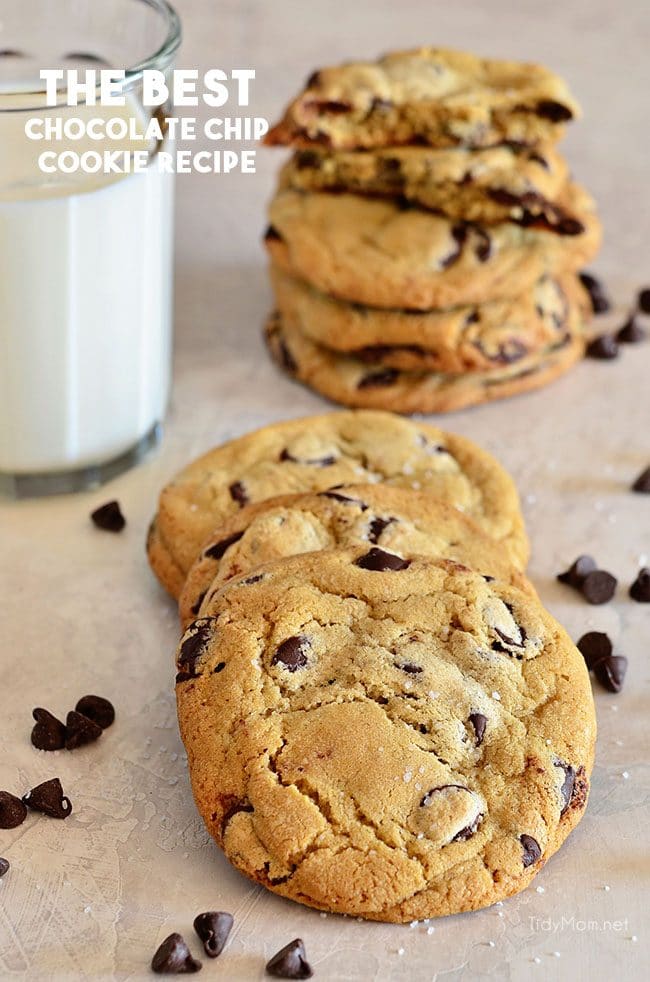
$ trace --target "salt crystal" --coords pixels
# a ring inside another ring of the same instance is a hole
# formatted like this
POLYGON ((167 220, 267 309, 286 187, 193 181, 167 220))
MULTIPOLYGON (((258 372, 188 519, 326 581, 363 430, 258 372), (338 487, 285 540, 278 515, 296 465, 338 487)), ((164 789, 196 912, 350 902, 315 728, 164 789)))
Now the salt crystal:
POLYGON ((402 947, 400 947, 397 951, 398 956, 403 956, 405 952, 405 949, 402 947))
POLYGON ((426 931, 427 935, 431 935, 433 934, 435 929, 434 928, 433 926, 429 926, 426 931))
POLYGON ((495 691, 492 692, 492 698, 496 700, 497 701, 501 701, 501 696, 499 692, 495 690, 495 691))
POLYGON ((536 892, 539 894, 543 894, 545 892, 545 888, 542 886, 537 886, 536 888, 536 892))
POLYGON ((629 772, 625 771, 623 771, 621 777, 626 780, 629 779, 630 775, 629 772))
POLYGON ((409 783, 411 781, 412 777, 412 772, 407 770, 404 774, 403 776, 403 780, 405 783, 409 783))

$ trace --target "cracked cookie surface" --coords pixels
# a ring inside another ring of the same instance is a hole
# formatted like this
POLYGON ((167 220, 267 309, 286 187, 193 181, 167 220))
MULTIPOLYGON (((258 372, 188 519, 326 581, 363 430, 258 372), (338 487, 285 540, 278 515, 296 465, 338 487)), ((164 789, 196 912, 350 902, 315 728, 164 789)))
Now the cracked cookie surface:
POLYGON ((479 303, 519 296, 543 276, 576 271, 588 263, 600 246, 601 229, 592 199, 580 186, 571 184, 571 201, 585 229, 580 235, 564 236, 507 222, 492 226, 460 223, 419 208, 404 207, 402 203, 387 199, 373 199, 351 194, 310 193, 287 189, 278 191, 269 205, 269 227, 265 235, 265 246, 273 261, 284 271, 337 298, 376 307, 427 310, 479 303))
POLYGON ((201 613, 201 606, 232 577, 254 570, 257 566, 291 555, 365 544, 404 554, 451 558, 477 571, 511 583, 534 594, 533 588, 504 552, 503 547, 488 536, 465 514, 424 492, 378 484, 344 487, 315 494, 290 495, 247 506, 221 525, 203 546, 201 554, 190 570, 179 599, 179 614, 184 628, 201 613))
POLYGON ((388 413, 366 411, 332 413, 276 423, 219 446, 189 464, 161 492, 157 514, 148 534, 147 551, 151 566, 164 587, 177 598, 187 574, 207 538, 220 523, 246 505, 281 494, 326 490, 341 484, 384 483, 421 490, 460 508, 476 521, 482 530, 501 543, 506 554, 522 569, 529 552, 515 485, 500 464, 489 454, 465 438, 425 423, 408 421, 388 413))
POLYGON ((375 61, 353 62, 316 71, 308 79, 304 90, 287 108, 281 121, 268 132, 264 143, 308 147, 315 146, 339 149, 357 149, 418 143, 442 147, 460 145, 479 148, 507 141, 528 144, 557 140, 562 136, 565 124, 581 112, 563 80, 543 66, 481 57, 445 48, 422 47, 414 50, 390 53, 375 61))
POLYGON ((195 800, 208 829, 236 868, 276 893, 317 908, 387 921, 409 921, 485 907, 524 888, 579 821, 586 803, 595 739, 594 709, 585 661, 562 629, 532 596, 451 562, 406 557, 368 547, 292 557, 259 568, 255 573, 227 582, 185 634, 178 651, 177 699, 181 735, 186 746, 195 800))

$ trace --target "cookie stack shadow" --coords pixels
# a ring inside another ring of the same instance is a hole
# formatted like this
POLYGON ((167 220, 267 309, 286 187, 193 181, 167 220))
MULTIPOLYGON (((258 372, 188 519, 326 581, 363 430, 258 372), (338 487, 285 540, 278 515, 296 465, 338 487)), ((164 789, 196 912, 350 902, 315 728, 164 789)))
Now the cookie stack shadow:
POLYGON ((388 409, 403 413, 449 411, 539 388, 564 373, 583 355, 591 305, 578 275, 599 249, 601 230, 592 198, 571 176, 557 145, 568 122, 580 113, 563 80, 541 66, 484 59, 448 50, 427 48, 317 71, 266 137, 266 144, 292 147, 293 155, 281 170, 278 188, 270 204, 266 243, 276 304, 264 330, 272 356, 285 371, 333 401, 353 407, 388 409))

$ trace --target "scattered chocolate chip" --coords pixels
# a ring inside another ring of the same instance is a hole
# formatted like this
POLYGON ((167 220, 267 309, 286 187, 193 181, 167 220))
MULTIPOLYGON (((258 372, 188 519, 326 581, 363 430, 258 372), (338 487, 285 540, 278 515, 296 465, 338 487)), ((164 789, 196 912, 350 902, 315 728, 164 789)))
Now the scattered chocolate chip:
POLYGON ((586 576, 591 572, 597 569, 597 565, 594 559, 588 555, 580 555, 574 562, 569 569, 564 572, 557 575, 557 580, 576 589, 580 588, 586 576))
POLYGON ((0 857, 0 879, 7 873, 10 868, 10 862, 4 858, 0 857))
POLYGON ((306 953, 302 939, 297 938, 277 952, 266 964, 266 973, 272 977, 298 980, 312 978, 313 972, 306 958, 306 953))
POLYGON ((609 657, 612 653, 613 647, 611 641, 606 633, 593 631, 585 634, 581 637, 577 643, 577 648, 582 654, 589 671, 592 671, 597 662, 604 658, 609 657))
POLYGON ((629 590, 630 597, 637 602, 642 603, 650 603, 650 568, 645 567, 640 569, 636 578, 629 590))
POLYGON ((650 466, 638 475, 632 486, 632 490, 637 493, 650 494, 650 466))
POLYGON ((60 780, 56 777, 38 785, 23 796, 22 801, 30 810, 38 811, 54 818, 61 819, 67 818, 72 813, 72 806, 68 797, 64 795, 60 780))
POLYGON ((112 725, 115 719, 115 711, 113 705, 105 698, 94 695, 86 695, 77 702, 75 708, 76 712, 82 714, 100 726, 102 730, 106 729, 112 725))
POLYGON ((65 746, 66 734, 65 725, 47 710, 42 708, 34 708, 32 715, 36 722, 31 733, 31 743, 37 749, 47 751, 61 750, 65 746))
POLYGON ((591 274, 584 272, 579 275, 582 284, 587 291, 589 295, 593 311, 596 315, 610 311, 611 304, 603 285, 598 279, 591 274))
POLYGON ((233 917, 230 913, 224 912, 210 911, 198 915, 194 920, 193 925, 196 932, 203 944, 205 952, 208 957, 215 958, 222 952, 232 928, 234 921, 233 917))
POLYGON ((592 341, 587 345, 586 354, 589 358, 600 360, 612 360, 618 357, 619 351, 618 343, 615 336, 610 334, 603 334, 592 341))
POLYGON ((480 713, 476 712, 470 714, 469 721, 474 729, 475 733, 475 743, 477 747, 482 744, 487 724, 487 717, 480 713))
POLYGON ((0 791, 0 829, 11 829, 19 826, 24 822, 27 814, 27 809, 24 803, 21 799, 6 791, 0 791))
POLYGON ((249 503, 249 498, 242 482, 236 481, 229 486, 229 492, 232 500, 238 503, 242 507, 249 503))
POLYGON ((555 760, 554 765, 564 771, 565 777, 562 785, 560 789, 560 793, 562 804, 560 815, 564 815, 570 805, 574 789, 576 777, 576 772, 573 767, 560 760, 555 760))
POLYGON ((642 342, 647 336, 645 328, 640 325, 636 317, 632 315, 616 334, 616 338, 618 342, 626 344, 634 344, 642 342))
POLYGON ((573 113, 567 106, 554 100, 541 100, 536 104, 535 111, 536 115, 556 123, 567 121, 573 119, 573 113))
POLYGON ((531 836, 523 833, 519 838, 523 851, 522 861, 525 869, 535 863, 541 858, 541 849, 537 841, 531 836))
POLYGON ((587 602, 593 605, 600 605, 606 603, 612 599, 616 590, 617 584, 617 580, 613 575, 606 571, 597 569, 587 574, 580 587, 580 591, 587 602))
POLYGON ((374 372, 370 373, 362 377, 357 384, 357 389, 362 389, 372 387, 380 387, 389 386, 395 383, 399 377, 399 371, 393 368, 385 368, 374 372))
POLYGON ((616 693, 621 691, 627 670, 628 662, 626 656, 611 655, 597 662, 594 668, 594 672, 599 682, 610 691, 616 693))
POLYGON ((177 933, 171 933, 160 945, 153 956, 151 964, 152 971, 157 974, 186 974, 198 972, 202 966, 200 962, 194 959, 183 937, 177 933))
POLYGON ((272 664, 281 663, 288 671, 293 672, 306 666, 308 662, 307 654, 312 649, 308 638, 304 636, 295 636, 287 639, 277 648, 272 660, 272 664))
POLYGON ((373 547, 369 552, 355 560, 355 565, 363 569, 373 571, 398 571, 406 569, 410 566, 410 560, 406 560, 392 553, 387 552, 377 547, 373 547))
POLYGON ((244 536, 244 531, 240 531, 216 543, 205 550, 203 554, 204 558, 214 559, 218 560, 222 559, 229 547, 239 541, 244 536))
POLYGON ((328 498, 347 504, 351 504, 359 507, 362 511, 366 511, 368 507, 364 502, 357 498, 347 496, 332 490, 327 490, 329 491, 320 492, 319 496, 328 498))
POLYGON ((397 519, 393 517, 386 518, 380 517, 376 517, 369 523, 367 539, 376 545, 380 536, 390 524, 397 522, 397 519))
POLYGON ((121 511, 119 503, 116 499, 99 507, 92 512, 90 517, 95 526, 101 529, 115 533, 121 532, 127 523, 121 511))
POLYGON ((650 314, 650 289, 645 288, 639 291, 637 299, 637 305, 640 311, 646 314, 650 314))
POLYGON ((66 750, 72 750, 97 740, 102 734, 103 730, 98 724, 81 713, 75 711, 71 711, 67 714, 66 723, 66 750))
POLYGON ((200 658, 211 635, 214 618, 209 617, 196 620, 188 630, 193 632, 186 636, 181 645, 177 660, 178 667, 184 669, 191 677, 195 677, 196 661, 200 658))
POLYGON ((280 455, 280 461, 287 461, 296 463, 307 466, 326 467, 334 465, 337 461, 337 457, 330 455, 321 458, 299 459, 294 456, 285 448, 280 455))

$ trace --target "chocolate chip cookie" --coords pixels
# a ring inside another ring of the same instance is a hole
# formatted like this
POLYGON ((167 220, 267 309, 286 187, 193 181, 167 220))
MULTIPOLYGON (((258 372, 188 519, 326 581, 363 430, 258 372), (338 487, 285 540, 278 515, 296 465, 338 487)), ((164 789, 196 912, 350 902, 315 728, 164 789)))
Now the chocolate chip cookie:
POLYGON ((516 395, 542 387, 562 375, 584 355, 585 339, 578 329, 565 331, 555 343, 535 354, 514 362, 498 365, 488 370, 457 374, 405 371, 342 354, 318 345, 300 331, 294 320, 284 318, 276 311, 268 320, 265 331, 268 348, 277 364, 292 376, 336 403, 349 407, 383 409, 401 413, 445 413, 516 395))
POLYGON ((505 142, 532 144, 557 140, 562 136, 565 123, 579 115, 579 108, 562 79, 540 65, 476 57, 472 54, 441 48, 423 47, 415 50, 390 53, 375 61, 354 62, 313 72, 299 96, 288 106, 281 121, 269 131, 265 143, 307 148, 357 149, 417 144, 439 147, 486 147, 505 142))
POLYGON ((371 366, 380 365, 406 371, 431 371, 449 373, 488 371, 522 361, 562 341, 568 331, 589 318, 591 310, 587 293, 574 273, 556 278, 545 276, 520 296, 509 300, 426 312, 378 309, 337 300, 284 273, 273 264, 271 274, 276 306, 283 320, 321 346, 349 355, 371 366))
POLYGON ((187 752, 195 800, 209 831, 238 870, 278 894, 319 909, 398 923, 485 907, 525 888, 579 821, 586 805, 595 741, 594 709, 586 665, 565 631, 530 595, 449 561, 413 558, 366 546, 352 550, 315 553, 277 561, 225 584, 186 633, 178 650, 177 699, 181 733, 187 752))
POLYGON ((212 595, 228 580, 278 558, 310 552, 364 544, 403 554, 450 558, 482 573, 513 584, 528 592, 534 592, 531 585, 509 559, 502 546, 489 537, 476 523, 456 509, 424 492, 378 484, 339 488, 314 494, 290 495, 247 506, 220 525, 203 546, 200 556, 189 571, 179 599, 180 622, 185 627, 200 614, 202 603, 209 604, 212 595))
POLYGON ((291 189, 279 190, 269 206, 270 225, 264 239, 271 258, 284 270, 334 297, 370 306, 424 310, 474 304, 521 295, 544 275, 578 270, 594 256, 600 244, 601 231, 591 198, 578 185, 572 185, 571 200, 585 230, 579 235, 561 236, 536 228, 507 223, 491 226, 458 223, 420 208, 404 207, 400 201, 386 199, 378 200, 351 194, 306 193, 291 189))
POLYGON ((219 446, 184 468, 161 492, 158 512, 149 532, 147 550, 151 566, 165 588, 177 598, 187 574, 206 540, 216 527, 247 504, 262 501, 279 494, 328 490, 342 484, 386 483, 421 490, 462 509, 487 533, 503 544, 504 552, 523 569, 529 553, 515 485, 495 459, 465 438, 445 432, 432 425, 407 421, 385 412, 340 412, 277 423, 219 446))
POLYGON ((280 186, 306 191, 347 192, 371 196, 397 198, 434 211, 454 220, 493 224, 509 221, 526 226, 544 228, 562 235, 577 235, 583 231, 582 223, 573 210, 570 200, 565 202, 568 173, 566 161, 552 145, 534 148, 510 144, 474 151, 465 148, 441 149, 422 147, 389 147, 373 151, 333 152, 315 149, 297 151, 280 172, 280 186))

